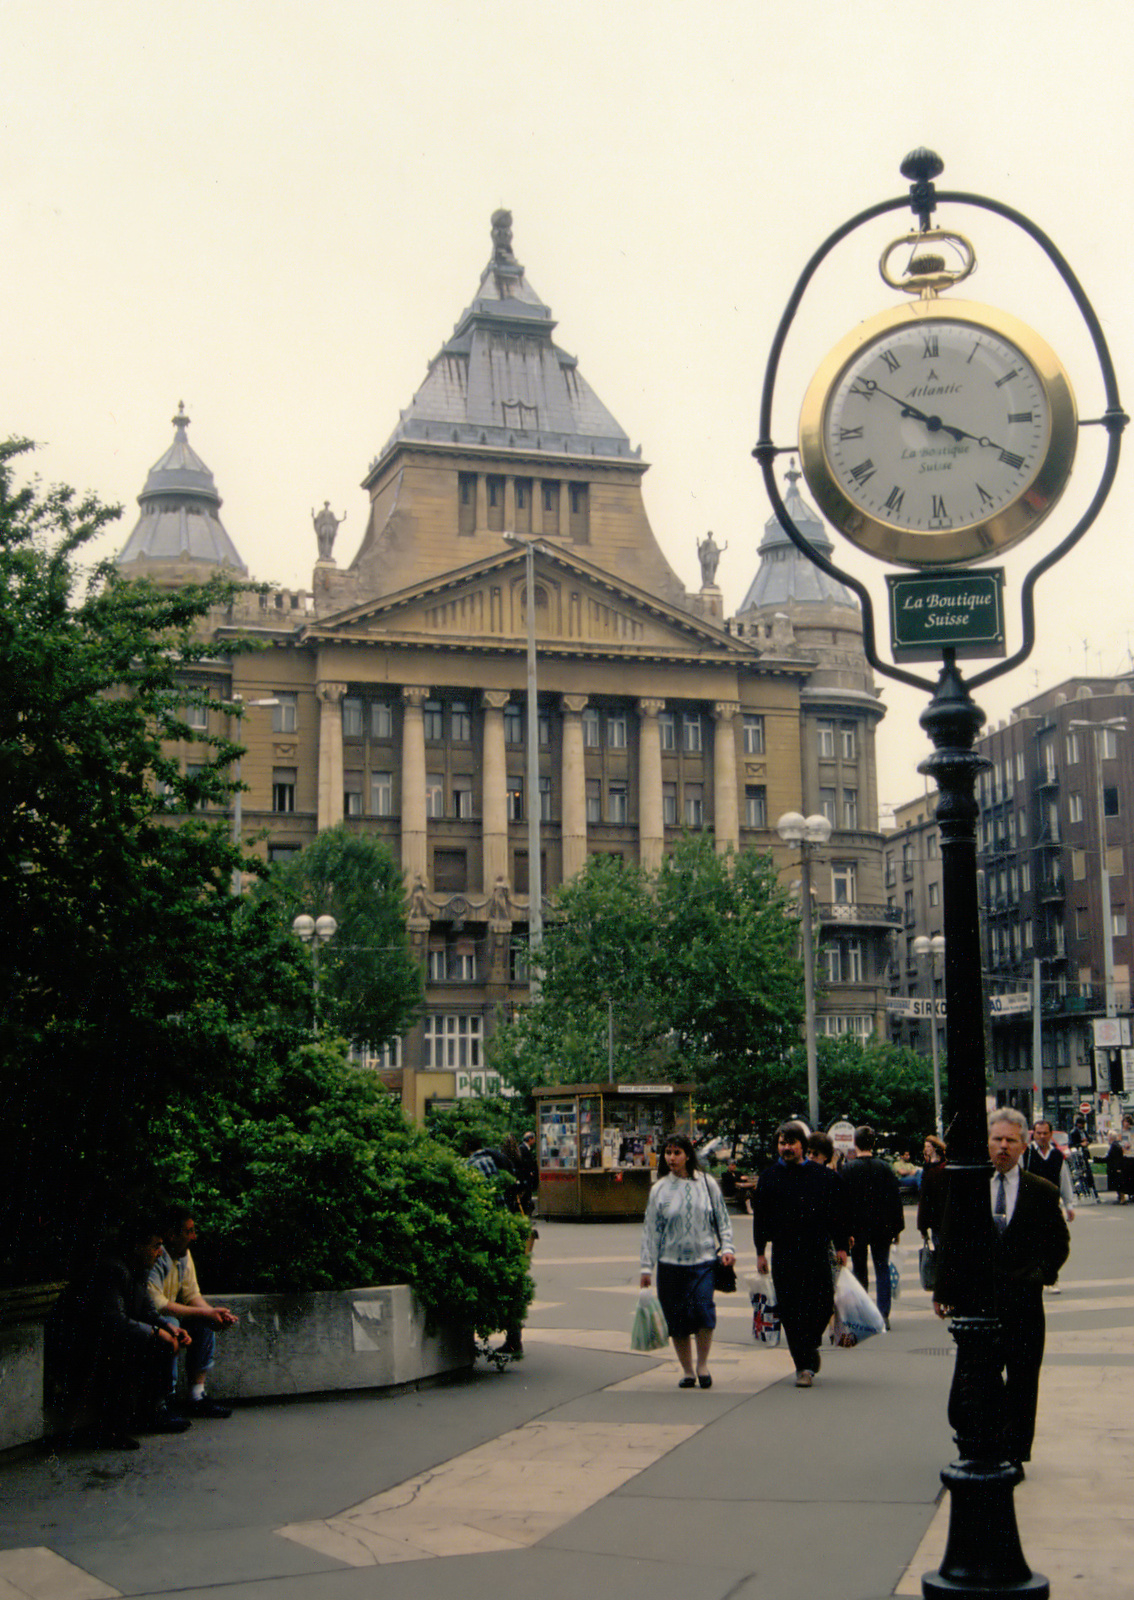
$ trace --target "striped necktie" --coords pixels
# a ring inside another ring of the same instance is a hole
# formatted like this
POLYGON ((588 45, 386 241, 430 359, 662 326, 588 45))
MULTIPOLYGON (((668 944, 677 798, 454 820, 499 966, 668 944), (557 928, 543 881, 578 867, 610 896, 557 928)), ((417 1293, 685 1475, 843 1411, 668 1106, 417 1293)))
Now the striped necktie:
POLYGON ((1006 1180, 1004 1174, 998 1174, 998 1188, 993 1213, 993 1219, 999 1234, 1003 1234, 1008 1222, 1006 1199, 1006 1180))

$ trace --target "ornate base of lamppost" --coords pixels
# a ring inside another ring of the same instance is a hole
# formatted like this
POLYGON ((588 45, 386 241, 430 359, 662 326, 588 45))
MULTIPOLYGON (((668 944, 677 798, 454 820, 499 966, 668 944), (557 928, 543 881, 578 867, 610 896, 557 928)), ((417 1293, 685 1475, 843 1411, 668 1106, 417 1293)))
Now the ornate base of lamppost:
POLYGON ((1014 1488, 1023 1476, 1020 1469, 1007 1463, 988 1466, 975 1462, 955 1462, 941 1472, 941 1478, 951 1497, 950 1528, 940 1569, 924 1574, 921 1581, 924 1598, 965 1596, 969 1600, 1004 1600, 1005 1596, 1025 1596, 1048 1600, 1051 1588, 1047 1578, 1032 1572, 1025 1561, 1016 1523, 1013 1499, 1014 1488))

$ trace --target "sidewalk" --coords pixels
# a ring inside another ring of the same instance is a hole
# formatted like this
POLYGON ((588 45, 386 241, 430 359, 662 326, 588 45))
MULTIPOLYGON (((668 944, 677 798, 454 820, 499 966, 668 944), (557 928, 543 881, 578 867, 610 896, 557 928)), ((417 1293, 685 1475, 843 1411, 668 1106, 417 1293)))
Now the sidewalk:
MULTIPOLYGON (((673 1358, 631 1355, 626 1346, 637 1288, 637 1228, 546 1224, 536 1257, 537 1295, 525 1337, 527 1358, 501 1375, 485 1369, 447 1387, 400 1395, 360 1395, 242 1408, 229 1422, 199 1423, 183 1439, 148 1439, 129 1457, 78 1451, 0 1464, 0 1600, 91 1600, 119 1595, 205 1597, 223 1586, 234 1600, 350 1600, 379 1588, 385 1600, 421 1600, 458 1587, 467 1600, 536 1593, 544 1600, 594 1593, 644 1600, 780 1600, 920 1594, 920 1574, 938 1564, 947 1525, 938 1476, 952 1449, 945 1411, 953 1343, 917 1288, 914 1249, 897 1252, 906 1290, 894 1309, 893 1332, 852 1351, 829 1350, 814 1390, 795 1391, 786 1352, 755 1347, 745 1298, 721 1298, 711 1391, 677 1391, 673 1358)), ((1025 1556, 1052 1581, 1052 1595, 1125 1593, 1134 1564, 1134 1514, 1128 1504, 1134 1437, 1125 1402, 1133 1361, 1134 1275, 1118 1277, 1130 1261, 1134 1216, 1110 1205, 1078 1213, 1062 1295, 1048 1299, 1048 1338, 1035 1457, 1015 1498, 1025 1556)), ((738 1229, 742 1271, 755 1263, 742 1221, 738 1229)))

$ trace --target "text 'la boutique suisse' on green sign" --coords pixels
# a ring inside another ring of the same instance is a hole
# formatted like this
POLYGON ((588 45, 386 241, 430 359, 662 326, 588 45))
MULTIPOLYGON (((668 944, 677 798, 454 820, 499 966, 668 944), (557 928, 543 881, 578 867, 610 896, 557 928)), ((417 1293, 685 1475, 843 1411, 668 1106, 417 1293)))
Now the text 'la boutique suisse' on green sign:
POLYGON ((947 647, 955 650, 959 658, 1000 657, 1006 655, 1003 608, 1004 568, 981 570, 888 575, 892 648, 896 661, 930 660, 947 647))

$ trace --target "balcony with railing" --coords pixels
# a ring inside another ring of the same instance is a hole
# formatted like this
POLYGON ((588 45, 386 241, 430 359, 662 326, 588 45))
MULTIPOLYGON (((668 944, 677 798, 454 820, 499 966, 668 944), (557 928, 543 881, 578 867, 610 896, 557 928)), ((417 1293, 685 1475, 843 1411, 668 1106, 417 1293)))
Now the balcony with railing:
POLYGON ((902 925, 904 917, 901 907, 855 902, 818 903, 817 910, 821 924, 897 927, 902 925))

